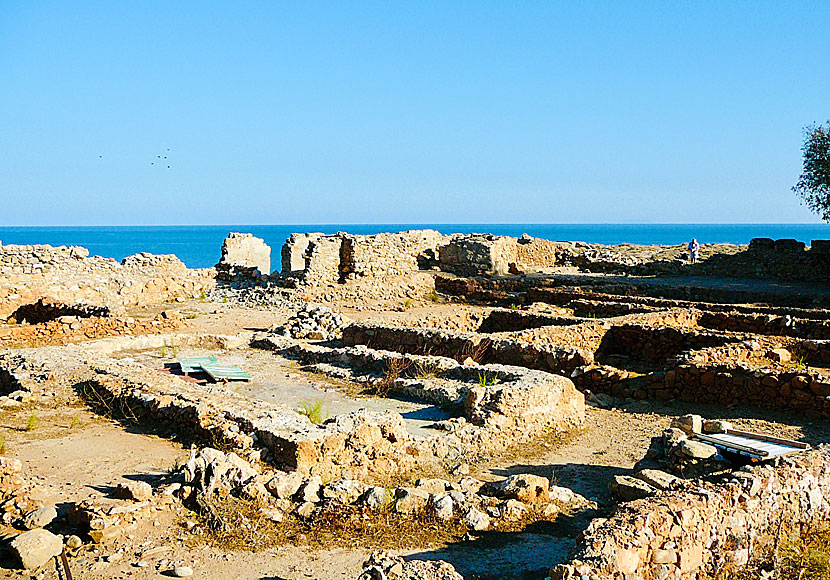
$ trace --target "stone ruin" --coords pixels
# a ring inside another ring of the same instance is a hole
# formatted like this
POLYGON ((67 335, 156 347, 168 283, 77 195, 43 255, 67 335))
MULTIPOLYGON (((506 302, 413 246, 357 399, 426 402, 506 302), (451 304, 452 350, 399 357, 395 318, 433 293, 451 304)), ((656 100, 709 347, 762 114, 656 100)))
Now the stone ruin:
MULTIPOLYGON (((460 474, 464 463, 504 452, 547 433, 565 434, 584 424, 585 402, 604 407, 621 400, 685 401, 781 410, 824 421, 830 414, 830 313, 812 307, 811 298, 763 297, 765 305, 734 304, 748 295, 704 288, 627 286, 601 280, 583 285, 518 274, 542 271, 571 259, 561 243, 483 235, 447 236, 429 230, 370 236, 293 234, 282 248, 282 281, 321 286, 430 271, 442 300, 477 306, 471 315, 435 312, 354 322, 327 309, 307 306, 271 332, 235 338, 173 335, 175 316, 137 323, 121 321, 115 334, 143 334, 138 338, 109 338, 62 349, 21 349, 0 354, 0 389, 17 397, 47 389, 56 359, 69 357, 84 369, 82 392, 101 401, 123 403, 135 417, 221 445, 227 451, 195 450, 181 485, 169 493, 184 496, 227 486, 241 496, 268 500, 281 513, 310 514, 329 502, 372 507, 391 502, 396 511, 420 510, 438 518, 459 516, 471 531, 491 529, 529 512, 562 509, 552 498, 564 491, 526 474, 471 491, 476 482, 426 478, 390 489, 375 484, 380 477, 403 476, 432 465, 460 474), (427 436, 408 431, 400 413, 363 411, 344 413, 318 424, 281 405, 247 398, 225 385, 197 385, 152 371, 133 361, 112 359, 107 354, 122 349, 188 345, 199 341, 254 346, 299 363, 308 372, 348 379, 378 392, 434 404, 451 413, 427 436)), ((700 471, 706 478, 672 476, 642 462, 631 476, 615 476, 613 486, 624 501, 608 517, 595 519, 579 538, 572 558, 550 571, 552 579, 597 578, 685 579, 730 566, 740 567, 769 545, 780 523, 809 523, 830 518, 830 459, 824 446, 772 464, 710 467, 708 449, 696 449, 676 428, 659 437, 668 464, 683 462, 682 472, 700 471)), ((219 281, 265 280, 264 242, 249 235, 231 234, 223 247, 223 263, 214 270, 190 271, 174 259, 140 254, 117 264, 73 249, 0 246, 0 266, 12 282, 0 283, 0 305, 13 321, 55 326, 55 333, 86 340, 110 336, 105 322, 118 307, 193 296, 219 281), (91 288, 79 282, 98 275, 103 284, 91 288), (48 287, 52 300, 31 300, 48 287)), ((784 263, 771 254, 814 265, 827 248, 815 242, 810 250, 792 243, 754 241, 748 250, 709 262, 713 273, 725 264, 784 263)), ((77 505, 81 519, 98 522, 101 540, 120 529, 121 521, 107 521, 105 505, 77 505)), ((384 575, 407 564, 377 557, 367 566, 384 575)), ((0 339, 25 347, 11 331, 1 328, 0 339)))
POLYGON ((233 281, 271 276, 271 248, 260 238, 255 237, 251 234, 231 232, 225 239, 222 246, 222 253, 220 261, 216 266, 217 279, 225 281, 233 281))

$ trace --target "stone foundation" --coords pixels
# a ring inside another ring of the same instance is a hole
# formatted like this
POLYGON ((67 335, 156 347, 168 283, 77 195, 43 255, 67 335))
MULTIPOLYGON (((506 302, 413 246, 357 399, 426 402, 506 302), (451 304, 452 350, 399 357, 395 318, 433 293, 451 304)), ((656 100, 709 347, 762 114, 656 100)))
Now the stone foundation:
POLYGON ((778 535, 783 529, 785 533, 801 524, 819 524, 830 518, 830 448, 824 447, 784 460, 778 467, 768 464, 746 467, 716 483, 689 481, 676 491, 659 492, 655 497, 622 504, 610 519, 595 519, 582 536, 571 561, 551 570, 552 580, 565 580, 587 576, 601 580, 633 577, 645 580, 699 578, 704 575, 714 576, 732 568, 741 568, 751 559, 775 550, 778 535))

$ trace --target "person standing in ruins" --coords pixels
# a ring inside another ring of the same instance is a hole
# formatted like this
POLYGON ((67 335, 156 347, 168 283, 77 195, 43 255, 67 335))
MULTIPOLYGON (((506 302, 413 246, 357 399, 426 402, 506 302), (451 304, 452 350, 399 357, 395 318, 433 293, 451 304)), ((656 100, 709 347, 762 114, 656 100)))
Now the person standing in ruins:
POLYGON ((700 245, 695 237, 688 245, 689 255, 689 259, 690 263, 694 264, 698 259, 699 255, 700 245))

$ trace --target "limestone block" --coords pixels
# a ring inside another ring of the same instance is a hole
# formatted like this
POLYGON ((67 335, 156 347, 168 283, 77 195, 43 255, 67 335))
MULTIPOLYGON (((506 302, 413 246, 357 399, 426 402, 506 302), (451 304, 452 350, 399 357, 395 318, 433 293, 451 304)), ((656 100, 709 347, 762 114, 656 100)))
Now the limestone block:
POLYGON ((57 536, 43 529, 35 529, 19 535, 10 544, 13 551, 16 555, 25 569, 36 569, 46 564, 54 557, 60 555, 63 549, 63 545, 61 539, 57 536))

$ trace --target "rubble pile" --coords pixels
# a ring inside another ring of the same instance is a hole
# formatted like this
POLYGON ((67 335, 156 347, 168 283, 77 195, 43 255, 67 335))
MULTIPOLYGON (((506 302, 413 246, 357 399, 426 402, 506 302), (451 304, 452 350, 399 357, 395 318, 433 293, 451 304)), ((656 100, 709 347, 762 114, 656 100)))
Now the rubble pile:
POLYGON ((224 495, 231 494, 260 502, 273 521, 281 521, 289 515, 308 519, 322 509, 338 505, 362 507, 379 514, 395 513, 413 516, 428 515, 444 522, 455 520, 462 522, 469 530, 478 531, 508 527, 513 523, 527 519, 552 519, 563 510, 571 511, 593 509, 596 505, 569 489, 551 484, 547 478, 528 474, 513 475, 501 482, 486 483, 466 475, 457 482, 436 478, 420 478, 410 486, 387 487, 372 485, 353 479, 337 479, 325 483, 320 476, 277 470, 265 470, 232 453, 226 454, 213 448, 204 448, 198 451, 192 449, 190 460, 182 469, 183 485, 180 495, 187 497, 200 493, 224 495))
POLYGON ((282 326, 276 327, 273 331, 283 336, 298 339, 323 340, 332 340, 342 338, 343 328, 351 323, 350 319, 326 307, 306 304, 282 326))

